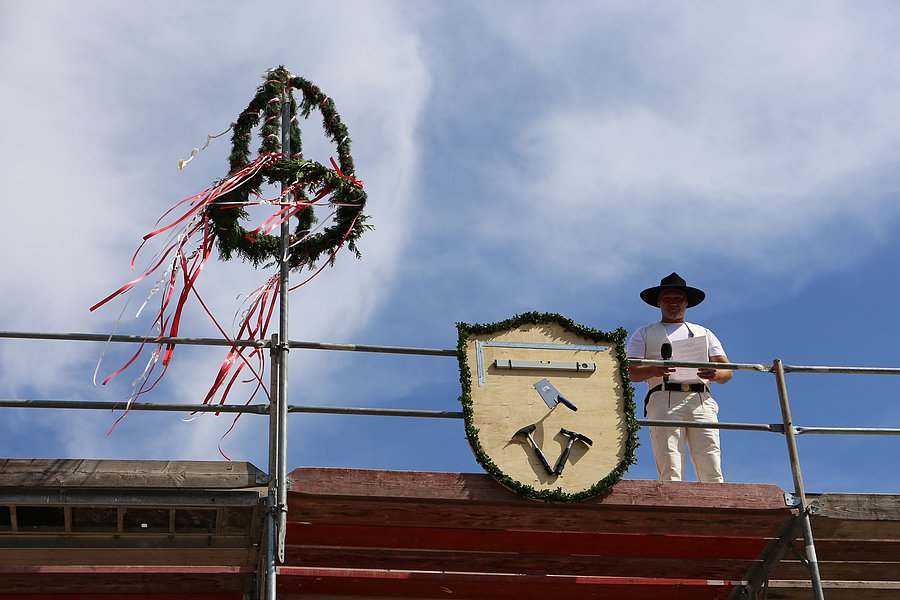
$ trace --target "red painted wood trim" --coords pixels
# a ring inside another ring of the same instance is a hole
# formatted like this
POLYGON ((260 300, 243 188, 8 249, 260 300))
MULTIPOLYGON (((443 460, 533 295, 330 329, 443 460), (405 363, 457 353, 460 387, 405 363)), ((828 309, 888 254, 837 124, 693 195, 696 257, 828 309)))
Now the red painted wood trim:
POLYGON ((544 575, 564 573, 570 575, 700 579, 742 579, 758 561, 709 559, 678 559, 647 557, 609 557, 554 554, 529 554, 492 552, 486 553, 441 551, 437 557, 433 551, 421 550, 398 550, 381 548, 376 551, 367 548, 286 546, 285 564, 289 566, 358 569, 388 569, 410 571, 433 571, 438 569, 450 572, 509 573, 513 564, 517 573, 533 575, 544 575))
MULTIPOLYGON (((486 503, 541 505, 517 496, 483 473, 447 473, 325 468, 298 468, 290 473, 291 495, 370 497, 402 499, 421 499, 486 503)), ((733 483, 717 484, 694 482, 666 482, 628 479, 619 481, 607 496, 590 499, 576 504, 582 506, 672 507, 790 512, 784 503, 784 490, 774 485, 733 483)))
POLYGON ((755 560, 769 540, 762 537, 726 537, 583 532, 527 531, 441 528, 328 525, 290 522, 288 526, 286 540, 289 545, 306 546, 336 546, 488 552, 516 552, 529 554, 560 553, 602 556, 681 558, 710 558, 755 560))
POLYGON ((291 567, 278 567, 278 591, 293 595, 329 594, 355 596, 379 596, 403 598, 454 598, 458 600, 494 599, 499 600, 545 600, 549 598, 583 598, 635 600, 651 597, 681 600, 716 600, 726 598, 737 581, 711 580, 565 576, 532 576, 405 572, 397 571, 330 569, 311 569, 291 567))
POLYGON ((582 503, 564 505, 529 502, 504 505, 420 500, 305 496, 289 495, 289 521, 362 525, 377 523, 381 525, 502 529, 550 529, 558 531, 598 531, 628 533, 678 534, 687 531, 702 531, 708 535, 729 536, 774 536, 781 528, 782 523, 793 516, 791 512, 708 509, 587 506, 582 503))

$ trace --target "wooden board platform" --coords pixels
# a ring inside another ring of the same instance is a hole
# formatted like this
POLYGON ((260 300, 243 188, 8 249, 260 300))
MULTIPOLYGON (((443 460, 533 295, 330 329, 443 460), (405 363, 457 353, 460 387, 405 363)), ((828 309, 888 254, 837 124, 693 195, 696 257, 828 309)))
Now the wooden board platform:
MULTIPOLYGON (((825 494, 820 496, 811 496, 812 512, 811 522, 820 572, 827 600, 900 600, 900 496, 880 494, 825 494)), ((768 598, 774 600, 805 600, 811 597, 807 569, 801 560, 805 555, 802 538, 797 540, 772 573, 768 598)))
POLYGON ((248 463, 172 461, 129 461, 0 459, 0 598, 96 600, 113 598, 167 600, 242 600, 255 576, 261 527, 260 487, 266 475, 248 463))
POLYGON ((334 598, 345 597, 543 599, 551 597, 580 598, 725 598, 759 558, 766 545, 794 512, 785 505, 783 491, 775 486, 736 484, 667 483, 632 480, 621 480, 608 496, 572 504, 544 504, 518 498, 482 474, 392 472, 339 469, 303 469, 294 471, 289 499, 288 567, 281 568, 279 582, 282 598, 334 598))
MULTIPOLYGON (((474 474, 303 468, 292 472, 285 562, 278 570, 278 599, 506 599, 748 599, 743 583, 752 577, 762 590, 761 569, 769 565, 768 600, 806 600, 812 596, 795 517, 780 488, 770 485, 681 483, 621 480, 607 496, 576 503, 554 504, 534 502, 514 495, 484 474, 474 474)), ((151 600, 235 600, 253 597, 262 535, 261 474, 251 465, 235 463, 172 463, 149 461, 0 461, 0 599, 151 600)), ((813 497, 812 523, 827 600, 900 600, 900 495, 827 494, 813 497)))

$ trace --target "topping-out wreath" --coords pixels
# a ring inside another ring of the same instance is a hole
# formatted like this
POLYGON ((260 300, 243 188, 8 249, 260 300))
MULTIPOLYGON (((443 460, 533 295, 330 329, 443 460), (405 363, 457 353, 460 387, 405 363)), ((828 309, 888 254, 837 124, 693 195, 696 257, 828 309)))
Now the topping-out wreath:
MULTIPOLYGON (((282 253, 290 270, 312 268, 322 263, 313 275, 290 289, 302 286, 335 260, 336 253, 344 246, 360 258, 357 241, 369 227, 364 211, 367 197, 361 181, 357 179, 350 149, 351 140, 332 99, 310 81, 292 74, 282 66, 268 71, 252 100, 228 129, 233 131, 228 175, 200 193, 180 201, 160 218, 155 229, 146 235, 132 259, 132 268, 148 240, 164 238, 163 250, 150 259, 148 269, 92 307, 92 311, 128 291, 145 279, 158 277, 143 305, 156 298, 160 304, 146 341, 123 367, 105 379, 104 384, 134 363, 148 344, 155 347, 141 375, 135 379, 128 405, 143 393, 149 392, 164 375, 176 344, 162 341, 163 337, 177 337, 185 304, 192 294, 210 314, 194 284, 215 247, 223 261, 236 255, 258 267, 281 263, 282 253), (303 159, 301 134, 296 117, 308 117, 313 110, 319 110, 326 137, 335 144, 337 156, 329 166, 303 159), (255 229, 247 231, 241 223, 249 217, 247 207, 271 205, 276 211, 255 229), (282 236, 271 233, 296 218, 286 253, 282 252, 282 236), (263 184, 280 184, 281 192, 274 198, 263 198, 263 184), (258 130, 261 144, 255 158, 250 151, 254 130, 258 130), (319 223, 313 209, 324 206, 331 213, 319 223), (163 367, 151 377, 160 362, 163 367)), ((267 339, 267 331, 282 284, 280 270, 247 296, 236 333, 231 336, 210 316, 226 340, 240 339, 260 342, 232 346, 203 402, 208 404, 220 390, 222 404, 244 368, 249 368, 256 386, 247 403, 261 390, 269 396, 262 376, 265 362, 262 347, 267 339)), ((178 163, 182 169, 201 149, 194 149, 189 158, 178 163)), ((223 134, 208 137, 206 144, 223 134)))

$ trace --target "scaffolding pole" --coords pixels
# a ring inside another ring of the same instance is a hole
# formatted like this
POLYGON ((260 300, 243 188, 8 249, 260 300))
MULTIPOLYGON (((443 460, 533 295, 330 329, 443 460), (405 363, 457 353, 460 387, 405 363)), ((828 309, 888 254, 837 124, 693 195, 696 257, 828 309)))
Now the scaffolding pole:
POLYGON ((797 498, 799 502, 799 511, 798 518, 800 523, 805 545, 807 564, 809 570, 814 600, 824 600, 824 593, 816 553, 814 539, 809 516, 809 508, 806 497, 790 407, 781 359, 774 359, 773 366, 780 405, 782 414, 786 444, 797 498))

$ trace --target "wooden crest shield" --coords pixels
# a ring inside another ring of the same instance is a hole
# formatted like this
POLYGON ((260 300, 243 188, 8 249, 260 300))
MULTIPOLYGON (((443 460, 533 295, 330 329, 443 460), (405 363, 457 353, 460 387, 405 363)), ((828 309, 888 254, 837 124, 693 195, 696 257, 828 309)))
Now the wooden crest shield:
POLYGON ((620 479, 634 460, 637 432, 632 388, 628 380, 625 347, 626 332, 622 329, 606 332, 581 326, 558 314, 526 313, 500 323, 481 325, 458 323, 462 401, 468 440, 481 466, 500 483, 531 499, 553 501, 577 501, 603 493, 620 479))

